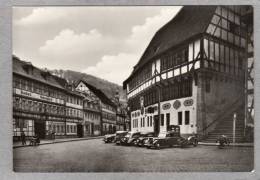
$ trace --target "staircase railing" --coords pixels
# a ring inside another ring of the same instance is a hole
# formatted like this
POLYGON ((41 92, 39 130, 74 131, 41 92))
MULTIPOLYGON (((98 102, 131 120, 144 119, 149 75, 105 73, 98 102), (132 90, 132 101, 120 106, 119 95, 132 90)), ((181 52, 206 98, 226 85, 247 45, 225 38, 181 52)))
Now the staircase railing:
POLYGON ((233 113, 234 111, 234 110, 241 106, 242 104, 237 105, 237 103, 241 101, 241 97, 238 97, 240 98, 236 98, 238 99, 236 100, 231 104, 230 104, 228 108, 224 108, 226 109, 222 111, 219 116, 218 116, 204 128, 203 127, 202 131, 204 135, 208 129, 213 125, 218 122, 222 122, 224 119, 224 117, 228 115, 229 113, 230 115, 230 109, 233 113), (238 106, 235 106, 236 105, 238 106))

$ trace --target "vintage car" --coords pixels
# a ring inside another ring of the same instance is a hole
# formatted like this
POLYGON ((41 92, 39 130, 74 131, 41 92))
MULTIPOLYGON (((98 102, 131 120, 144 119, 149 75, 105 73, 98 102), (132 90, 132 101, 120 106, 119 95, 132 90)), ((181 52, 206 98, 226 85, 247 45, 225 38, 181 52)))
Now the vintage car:
POLYGON ((103 139, 104 142, 106 143, 110 143, 114 142, 116 134, 106 134, 103 139))
POLYGON ((159 133, 158 137, 150 139, 145 142, 145 146, 148 148, 154 148, 159 149, 163 147, 170 147, 177 146, 184 147, 190 145, 197 146, 198 142, 198 138, 197 140, 196 136, 191 136, 187 138, 182 137, 180 134, 180 127, 176 125, 172 125, 170 130, 168 131, 159 133))
POLYGON ((135 142, 140 135, 142 133, 138 132, 129 132, 121 139, 121 143, 119 144, 124 145, 134 145, 135 142))
POLYGON ((127 131, 117 131, 116 134, 114 142, 117 144, 115 145, 120 145, 121 143, 122 138, 126 137, 124 136, 129 132, 127 131))
POLYGON ((155 137, 155 133, 153 132, 142 132, 135 142, 134 141, 134 145, 141 147, 143 147, 145 143, 145 142, 147 139, 155 137))

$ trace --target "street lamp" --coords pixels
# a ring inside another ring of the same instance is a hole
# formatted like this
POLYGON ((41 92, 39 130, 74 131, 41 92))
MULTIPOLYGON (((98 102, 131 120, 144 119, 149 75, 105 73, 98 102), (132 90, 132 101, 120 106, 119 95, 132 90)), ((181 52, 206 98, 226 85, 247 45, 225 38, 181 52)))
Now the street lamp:
POLYGON ((158 94, 158 117, 159 115, 158 120, 158 134, 160 132, 161 118, 161 109, 160 111, 161 103, 161 86, 160 85, 156 85, 157 90, 158 94))

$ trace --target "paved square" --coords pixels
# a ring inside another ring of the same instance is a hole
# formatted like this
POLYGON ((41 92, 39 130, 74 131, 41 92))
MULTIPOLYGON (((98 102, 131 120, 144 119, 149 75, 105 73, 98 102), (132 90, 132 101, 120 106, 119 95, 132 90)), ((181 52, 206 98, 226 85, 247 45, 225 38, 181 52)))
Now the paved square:
POLYGON ((136 147, 118 146, 111 144, 106 144, 100 139, 94 139, 92 140, 78 141, 46 145, 42 145, 37 147, 32 147, 18 148, 14 149, 14 170, 21 172, 189 172, 193 171, 210 172, 250 171, 253 170, 254 158, 254 149, 251 147, 228 147, 225 149, 219 149, 215 146, 203 146, 183 148, 169 148, 158 150, 154 150, 136 147))

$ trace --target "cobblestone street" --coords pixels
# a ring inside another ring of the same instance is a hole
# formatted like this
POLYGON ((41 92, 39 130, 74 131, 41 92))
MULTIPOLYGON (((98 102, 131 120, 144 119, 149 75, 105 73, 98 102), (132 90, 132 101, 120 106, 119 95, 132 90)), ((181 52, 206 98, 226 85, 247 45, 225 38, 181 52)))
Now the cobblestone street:
POLYGON ((26 147, 14 149, 14 170, 20 172, 169 172, 204 171, 208 172, 233 171, 249 171, 253 170, 254 158, 254 151, 252 147, 228 147, 225 149, 219 149, 215 146, 203 146, 184 148, 169 148, 158 150, 154 150, 136 147, 118 146, 111 144, 106 144, 100 139, 91 139, 93 140, 88 140, 69 142, 54 144, 43 145, 36 147, 26 147))

